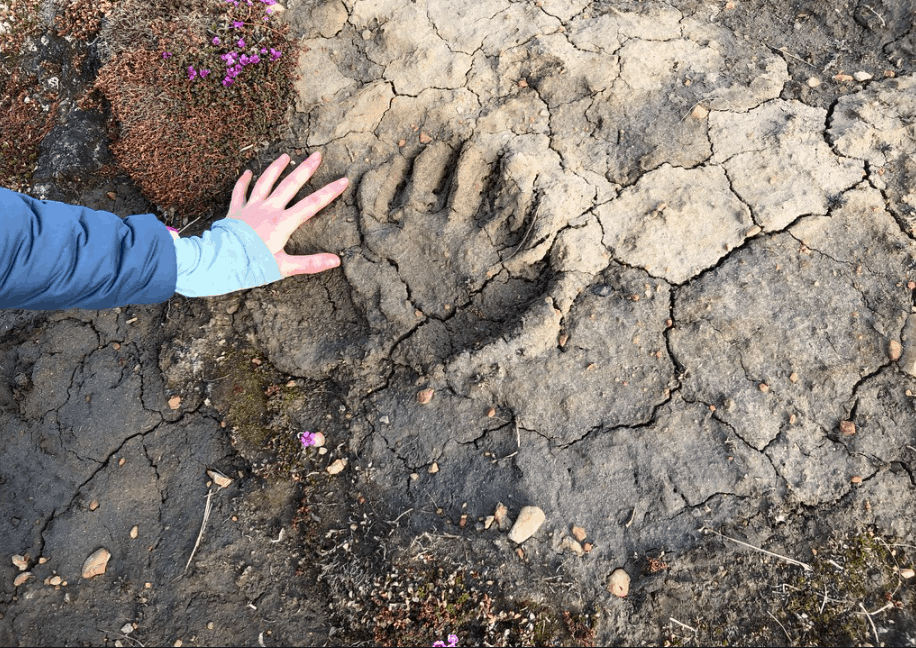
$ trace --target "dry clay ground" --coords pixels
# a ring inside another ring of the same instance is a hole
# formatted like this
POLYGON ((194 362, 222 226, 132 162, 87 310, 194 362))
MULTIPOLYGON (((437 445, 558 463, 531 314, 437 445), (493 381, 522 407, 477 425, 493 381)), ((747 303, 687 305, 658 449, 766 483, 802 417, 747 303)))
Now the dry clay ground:
MULTIPOLYGON (((289 3, 285 16, 302 38, 298 103, 288 134, 262 153, 323 151, 326 160, 313 187, 345 174, 354 188, 294 236, 290 251, 335 250, 345 259, 341 270, 223 297, 103 311, 3 312, 0 554, 25 556, 32 578, 16 588, 17 569, 6 559, 0 580, 0 636, 5 644, 293 644, 426 641, 461 627, 455 612, 430 635, 411 614, 437 586, 453 597, 488 592, 501 610, 524 610, 532 620, 459 635, 462 641, 649 643, 838 643, 916 645, 916 582, 903 576, 916 558, 916 315, 916 107, 914 3, 892 1, 668 2, 331 0, 289 3), (524 505, 540 506, 547 521, 519 547, 488 519, 502 502, 513 520, 524 505), (101 546, 112 553, 105 575, 81 579, 83 560, 101 546), (294 435, 306 429, 325 433, 326 448, 298 451, 294 435), (616 598, 605 587, 615 567, 632 577, 627 598, 616 598), (228 489, 208 488, 208 467, 234 478, 228 489), (581 623, 571 638, 555 620, 566 609, 581 623), (213 511, 189 569, 209 491, 213 511), (432 564, 445 570, 425 583, 417 574, 432 564), (762 554, 722 535, 779 555, 762 554)), ((125 214, 138 207, 135 191, 86 181, 79 199, 125 214)), ((38 170, 52 167, 80 135, 65 127, 54 132, 38 170)), ((35 192, 59 190, 50 179, 35 192)))

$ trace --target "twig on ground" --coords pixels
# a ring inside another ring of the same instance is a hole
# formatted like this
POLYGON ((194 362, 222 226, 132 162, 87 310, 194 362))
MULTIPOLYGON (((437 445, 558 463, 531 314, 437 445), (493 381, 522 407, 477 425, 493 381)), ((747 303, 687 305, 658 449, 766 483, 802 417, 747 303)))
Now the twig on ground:
POLYGON ((679 621, 673 617, 669 617, 670 621, 682 627, 691 631, 695 634, 698 633, 697 629, 679 621))
POLYGON ((211 512, 213 494, 219 490, 219 488, 216 490, 210 489, 208 492, 203 518, 199 534, 183 572, 186 573, 201 542, 207 522, 211 512))
POLYGON ((814 65, 795 55, 789 52, 784 48, 777 48, 772 46, 766 45, 771 49, 775 51, 786 55, 814 69, 816 69, 814 65))
POLYGON ((629 528, 633 522, 635 518, 637 508, 634 504, 634 506, 629 519, 625 524, 625 528, 629 528))
POLYGON ((200 217, 196 218, 185 226, 180 230, 178 231, 179 235, 200 219, 200 217))
POLYGON ((801 567, 807 571, 813 571, 813 567, 806 563, 763 549, 742 541, 730 537, 704 526, 701 531, 706 530, 718 536, 736 543, 740 545, 759 552, 801 567))
POLYGON ((410 508, 403 512, 393 520, 387 521, 388 524, 394 525, 404 516, 408 514, 413 511, 413 508, 410 508))
POLYGON ((882 27, 886 27, 886 23, 882 16, 875 11, 871 6, 867 5, 863 5, 863 6, 874 14, 881 21, 882 27))
POLYGON ((869 613, 861 602, 858 604, 865 614, 872 628, 874 634, 875 640, 876 647, 881 645, 877 630, 875 625, 869 613))
POLYGON ((790 646, 795 645, 791 637, 781 622, 771 613, 767 610, 767 614, 781 627, 787 638, 788 642, 790 646))

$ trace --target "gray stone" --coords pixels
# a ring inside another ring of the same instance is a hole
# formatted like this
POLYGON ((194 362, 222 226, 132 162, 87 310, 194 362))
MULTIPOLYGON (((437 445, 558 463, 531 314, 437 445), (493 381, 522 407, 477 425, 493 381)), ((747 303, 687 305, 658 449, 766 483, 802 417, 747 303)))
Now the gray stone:
POLYGON ((526 506, 521 509, 515 522, 509 532, 508 539, 516 543, 521 544, 533 536, 543 524, 546 518, 543 510, 535 506, 526 506))

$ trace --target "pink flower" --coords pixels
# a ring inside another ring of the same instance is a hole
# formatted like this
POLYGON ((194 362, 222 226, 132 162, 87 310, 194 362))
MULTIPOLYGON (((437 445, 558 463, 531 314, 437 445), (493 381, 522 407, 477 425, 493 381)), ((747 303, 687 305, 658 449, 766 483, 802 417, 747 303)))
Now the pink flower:
POLYGON ((212 44, 215 45, 219 45, 220 43, 221 42, 219 37, 214 37, 212 40, 212 44))
POLYGON ((242 21, 233 21, 232 26, 233 28, 238 29, 242 28, 244 26, 244 22, 242 21))
POLYGON ((203 78, 209 75, 210 71, 209 69, 203 69, 199 71, 199 75, 202 79, 203 78))
POLYGON ((188 69, 188 80, 192 80, 197 77, 197 73, 193 67, 194 66, 189 66, 188 69))
POLYGON ((316 434, 308 431, 299 434, 299 439, 303 447, 309 447, 315 445, 316 439, 316 434))
POLYGON ((244 48, 246 45, 245 41, 243 39, 239 39, 237 43, 237 46, 240 48, 244 48))
POLYGON ((162 56, 163 59, 167 59, 171 57, 172 55, 172 53, 168 52, 164 52, 163 51, 162 56))

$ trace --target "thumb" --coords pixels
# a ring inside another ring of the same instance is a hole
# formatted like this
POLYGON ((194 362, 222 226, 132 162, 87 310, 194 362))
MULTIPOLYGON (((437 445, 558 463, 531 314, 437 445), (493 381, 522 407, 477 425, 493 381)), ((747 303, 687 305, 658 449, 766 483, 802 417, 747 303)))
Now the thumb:
POLYGON ((313 274, 337 267, 341 264, 340 258, 336 255, 328 253, 321 253, 310 255, 289 255, 282 250, 274 255, 279 267, 282 276, 287 277, 300 274, 313 274))

